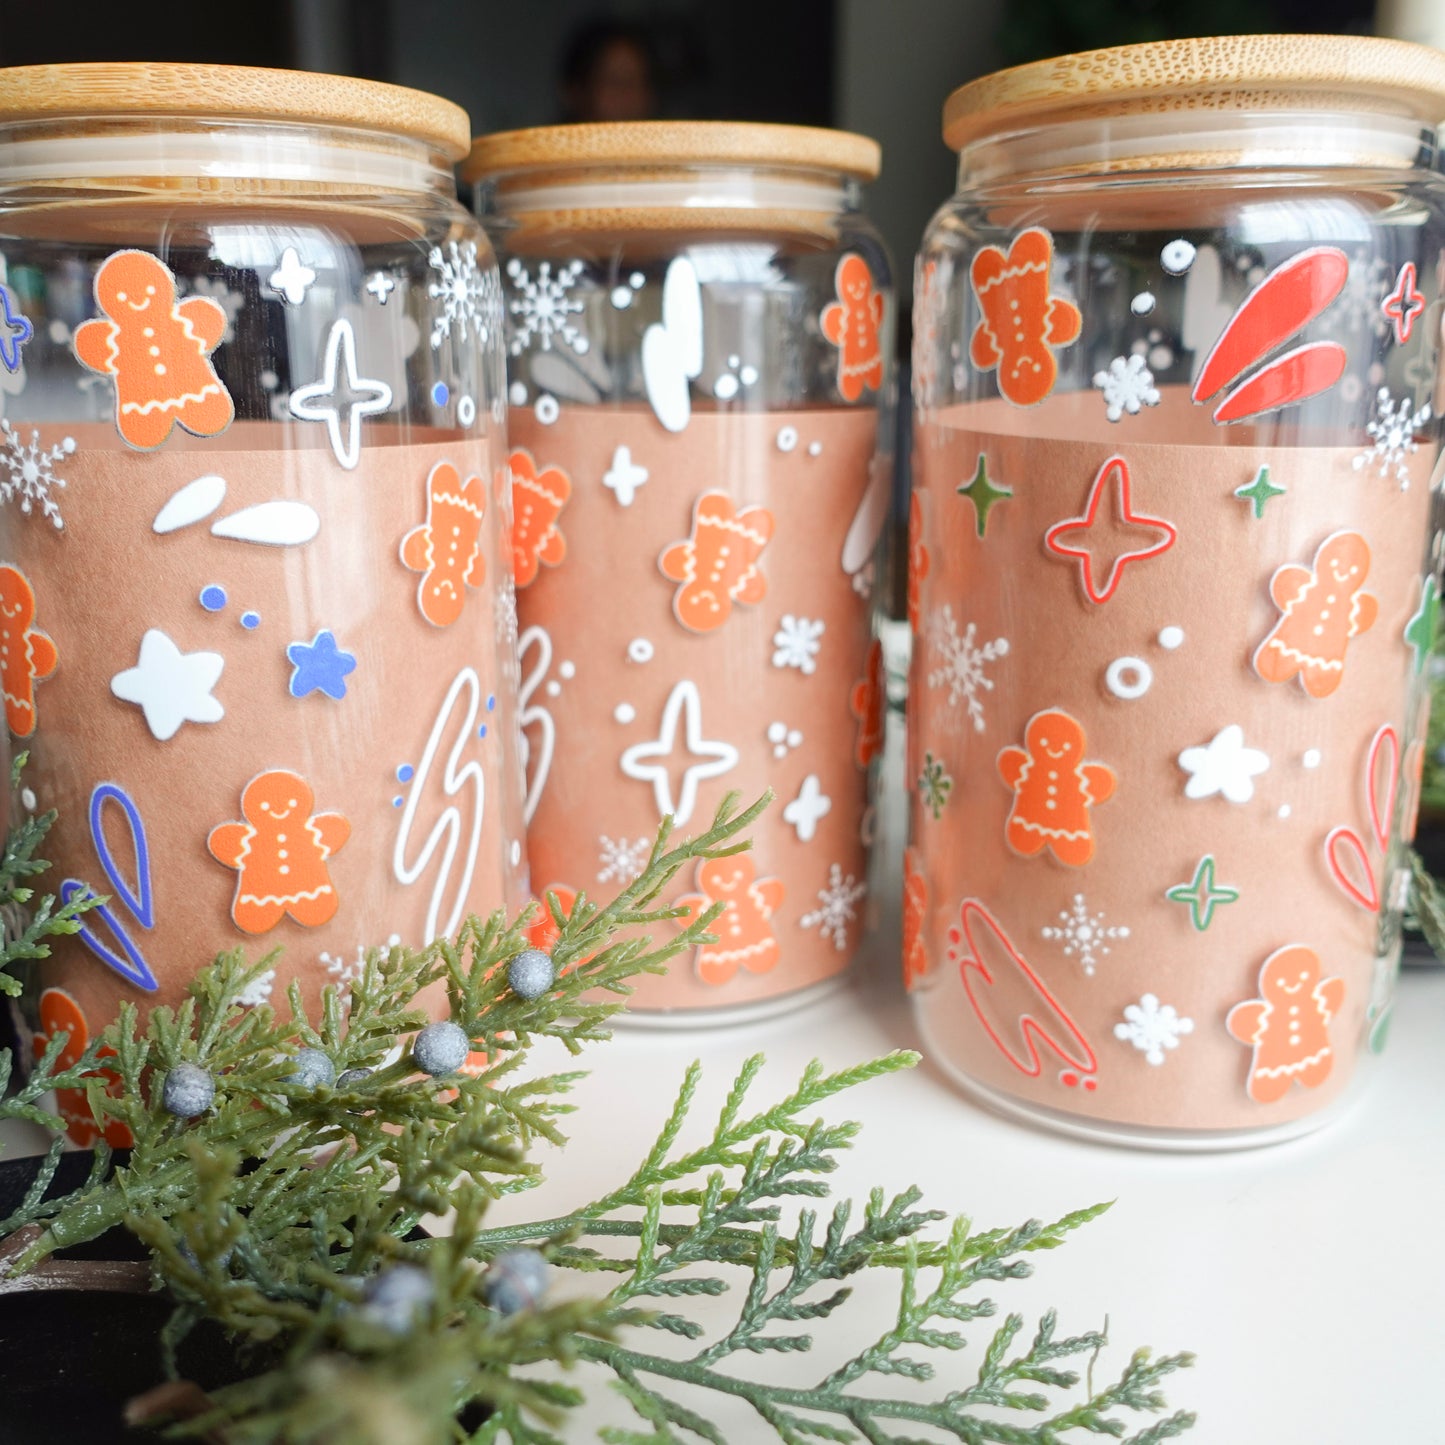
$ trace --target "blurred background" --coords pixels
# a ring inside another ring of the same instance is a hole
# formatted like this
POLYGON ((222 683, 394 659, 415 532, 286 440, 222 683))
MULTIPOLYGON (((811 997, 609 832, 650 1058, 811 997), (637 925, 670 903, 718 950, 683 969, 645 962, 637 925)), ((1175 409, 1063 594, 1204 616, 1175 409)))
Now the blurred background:
POLYGON ((435 91, 466 107, 478 132, 570 120, 662 117, 742 119, 843 127, 868 133, 884 145, 884 172, 865 202, 891 244, 905 301, 912 253, 930 213, 952 190, 954 161, 939 137, 940 104, 951 89, 994 68, 1091 47, 1194 35, 1279 31, 1393 34, 1445 47, 1445 0, 1378 0, 1331 0, 833 0, 507 0, 254 0, 239 9, 157 0, 134 7, 74 0, 55 10, 34 0, 0 0, 0 66, 67 60, 172 59, 300 68, 355 74, 435 91))

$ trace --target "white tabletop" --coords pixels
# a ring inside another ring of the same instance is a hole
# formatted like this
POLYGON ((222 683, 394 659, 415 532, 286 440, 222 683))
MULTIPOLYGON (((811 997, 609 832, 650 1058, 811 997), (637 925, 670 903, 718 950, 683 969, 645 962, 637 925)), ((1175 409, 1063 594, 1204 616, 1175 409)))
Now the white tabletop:
MULTIPOLYGON (((1107 1312, 1111 1344, 1096 1368, 1096 1384, 1115 1377, 1137 1345, 1196 1352, 1199 1363, 1166 1383, 1171 1406, 1198 1411, 1199 1445, 1380 1445, 1445 1439, 1433 1378, 1443 1342, 1440 1307, 1445 1276, 1445 1155, 1445 970, 1418 967, 1405 973, 1387 1051, 1354 1109, 1324 1131, 1268 1149, 1190 1156, 1150 1153, 1079 1142, 1007 1122, 962 1097, 929 1065, 864 1086, 825 1108, 828 1117, 858 1119, 864 1131, 833 1185, 861 1202, 873 1184, 921 1186, 928 1206, 970 1214, 979 1229, 1053 1217, 1102 1199, 1117 1203, 1061 1250, 1034 1255, 1035 1277, 994 1290, 1001 1313, 1058 1307, 1060 1334, 1098 1328, 1107 1312)), ((590 1056, 592 1074, 577 1092, 568 1149, 543 1156, 549 1183, 499 1206, 491 1223, 563 1212, 618 1184, 645 1152, 689 1060, 703 1058, 708 1073, 695 1116, 704 1128, 736 1066, 752 1052, 766 1052, 769 1064, 757 1084, 759 1104, 780 1096, 813 1056, 836 1069, 917 1041, 908 1005, 888 979, 868 978, 804 1011, 759 1024, 698 1033, 627 1030, 590 1056)), ((880 1330, 896 1306, 895 1281, 880 1272, 856 1279, 856 1298, 835 1321, 815 1328, 816 1366, 788 1360, 797 1382, 818 1377, 842 1357, 832 1351, 880 1330)), ((971 1383, 990 1325, 979 1321, 967 1351, 940 1357, 936 1393, 971 1383)), ((735 1442, 771 1438, 736 1400, 693 1401, 735 1442)), ((627 1420, 627 1410, 605 1403, 604 1377, 589 1372, 577 1380, 601 1406, 565 1438, 594 1441, 597 1423, 627 1420)), ((737 1300, 689 1301, 697 1318, 726 1327, 737 1300)))

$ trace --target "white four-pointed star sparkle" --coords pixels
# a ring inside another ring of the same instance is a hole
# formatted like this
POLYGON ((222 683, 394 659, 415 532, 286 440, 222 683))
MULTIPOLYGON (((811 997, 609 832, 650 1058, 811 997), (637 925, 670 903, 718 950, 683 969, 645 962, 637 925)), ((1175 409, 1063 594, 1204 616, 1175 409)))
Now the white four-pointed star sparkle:
POLYGON ((316 382, 296 389, 290 393, 289 409, 298 419, 325 422, 333 452, 339 464, 346 469, 355 469, 359 460, 362 418, 388 411, 392 404, 392 390, 386 382, 358 377, 355 337, 350 321, 338 320, 333 323, 328 337, 322 378, 316 382), (338 388, 338 371, 345 366, 344 388, 338 388), (344 438, 342 413, 346 417, 344 438))
POLYGON ((171 739, 184 722, 213 723, 225 716, 222 704, 211 693, 223 670, 224 658, 215 652, 182 653, 169 636, 159 629, 148 629, 141 640, 138 664, 113 676, 110 690, 120 699, 140 706, 152 735, 160 741, 171 739))
POLYGON ((703 740, 700 697, 695 683, 682 679, 674 687, 664 708, 659 738, 631 747, 622 754, 620 766, 625 775, 652 784, 660 818, 671 813, 677 826, 686 825, 695 809, 699 782, 728 773, 738 763, 738 750, 729 743, 703 740), (693 760, 685 767, 677 794, 673 794, 671 758, 676 746, 679 720, 683 719, 685 727, 684 749, 693 760))
POLYGON ((630 448, 620 445, 615 450, 610 467, 602 479, 605 486, 612 490, 618 503, 625 507, 630 506, 634 500, 638 488, 648 481, 649 470, 632 462, 630 448))
POLYGON ((804 779, 797 797, 786 805, 783 811, 784 820, 794 826, 799 840, 803 842, 810 842, 815 835, 818 821, 831 810, 831 798, 821 792, 819 777, 815 774, 809 774, 804 779))
POLYGON ((284 249, 280 263, 267 279, 269 288, 281 294, 289 304, 299 306, 304 300, 307 291, 316 279, 316 271, 302 262, 295 246, 289 246, 284 249))

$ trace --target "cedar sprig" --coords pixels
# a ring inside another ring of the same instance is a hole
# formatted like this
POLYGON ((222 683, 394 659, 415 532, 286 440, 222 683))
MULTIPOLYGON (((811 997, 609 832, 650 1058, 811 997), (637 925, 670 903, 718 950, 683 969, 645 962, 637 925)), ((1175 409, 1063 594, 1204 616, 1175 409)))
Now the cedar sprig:
MULTIPOLYGON (((1023 1321, 1010 1315, 985 1350, 974 1383, 930 1403, 892 1397, 880 1383, 892 1375, 931 1380, 930 1353, 964 1350, 963 1326, 994 1314, 993 1299, 973 1292, 1028 1274, 1030 1252, 1055 1247, 1100 1209, 980 1235, 959 1219, 940 1241, 925 1237, 945 1216, 920 1207, 918 1191, 872 1192, 857 1223, 844 1202, 819 1223, 831 1176, 858 1127, 818 1116, 841 1092, 917 1063, 906 1051, 832 1074, 813 1063, 783 1099, 759 1108, 751 1098, 763 1059, 745 1063, 702 1144, 684 1144, 702 1074, 692 1066, 651 1150, 622 1183, 574 1212, 489 1230, 484 1219, 491 1200, 542 1183, 529 1149, 539 1138, 558 1145, 575 1073, 531 1074, 529 1045, 545 1036, 578 1054, 625 1002, 633 978, 706 941, 716 908, 694 920, 656 903, 668 881, 693 860, 733 853, 767 799, 742 812, 731 796, 702 836, 674 847, 666 823, 642 876, 611 905, 546 903, 557 929, 554 988, 531 1002, 510 990, 506 964, 527 946, 530 918, 468 920, 455 940, 370 953, 348 994, 328 986, 314 1018, 294 985, 282 1010, 240 1003, 275 960, 224 955, 198 976, 178 1009, 156 1008, 144 1024, 128 1008, 71 1070, 53 1069, 62 1041, 52 1041, 31 1084, 85 1087, 99 1119, 123 1122, 136 1141, 128 1161, 107 1176, 105 1150, 85 1186, 53 1202, 27 1197, 7 1267, 16 1272, 122 1223, 149 1248, 154 1276, 175 1304, 161 1341, 173 1376, 187 1335, 204 1320, 223 1326, 251 1373, 208 1397, 180 1383, 134 1403, 133 1418, 237 1445, 276 1441, 558 1443, 558 1422, 584 1404, 582 1389, 526 1370, 544 1363, 607 1373, 645 1429, 600 1432, 609 1442, 722 1442, 718 1427, 672 1392, 693 1385, 742 1397, 771 1435, 791 1445, 827 1440, 906 1445, 925 1424, 959 1440, 1054 1445, 1081 1432, 1123 1437, 1125 1414, 1163 1410, 1159 1381, 1190 1358, 1137 1355, 1116 1383, 1071 1404, 1049 1404, 1079 1381, 1062 1363, 1102 1348, 1102 1332, 1057 1340, 1048 1314, 1025 1351, 1013 1348, 1023 1321), (846 1304, 858 1272, 895 1270, 901 1293, 896 1318, 873 1343, 809 1382, 783 1388, 750 1381, 731 1364, 753 1354, 786 1353, 807 1365, 816 1329, 846 1304), (502 1252, 520 1245, 542 1252, 553 1265, 610 1280, 606 1292, 503 1308, 489 1291, 502 1252), (414 999, 439 983, 475 1050, 466 1072, 434 1078, 418 1072, 409 1044, 426 1019, 414 999), (217 1084, 213 1106, 196 1119, 173 1118, 161 1105, 163 1077, 181 1064, 199 1064, 217 1084), (401 1330, 375 1315, 372 1287, 406 1270, 426 1284, 401 1330), (736 1322, 710 1344, 689 1305, 741 1285, 736 1322), (295 1078, 297 1050, 320 1049, 348 1082, 316 1086, 295 1078), (661 1330, 691 1354, 653 1352, 642 1344, 661 1330), (451 1212, 443 1237, 418 1232, 426 1216, 451 1212), (1000 1414, 1054 1412, 1033 1426, 999 1420, 1000 1414), (783 1218, 795 1199, 807 1204, 790 1228, 783 1218)), ((1130 1439, 1148 1445, 1186 1430, 1193 1417, 1176 1413, 1130 1439)), ((62 1128, 22 1089, 12 1109, 62 1128)))
MULTIPOLYGON (((16 965, 50 956, 47 939, 79 932, 83 913, 107 900, 83 890, 58 907, 54 895, 46 895, 35 901, 35 892, 26 882, 47 871, 51 865, 37 854, 57 817, 55 810, 33 815, 25 811, 8 833, 0 863, 0 995, 19 996, 23 982, 12 973, 16 965)), ((29 754, 22 753, 13 758, 10 775, 10 796, 18 799, 20 779, 29 754)))

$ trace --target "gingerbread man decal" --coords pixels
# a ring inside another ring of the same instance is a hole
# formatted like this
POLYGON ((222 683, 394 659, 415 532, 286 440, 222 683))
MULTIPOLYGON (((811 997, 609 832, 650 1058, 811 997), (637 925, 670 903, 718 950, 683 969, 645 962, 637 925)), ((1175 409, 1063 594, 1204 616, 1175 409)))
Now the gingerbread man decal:
POLYGON ((13 565, 0 565, 0 683, 3 687, 6 718, 10 730, 16 737, 25 738, 34 734, 37 719, 33 685, 53 674, 58 662, 57 648, 51 638, 33 626, 36 604, 33 588, 24 574, 13 565))
POLYGON ((171 271, 151 254, 133 249, 113 253, 100 267, 94 280, 94 299, 105 316, 84 322, 73 334, 76 357, 90 370, 115 378, 117 427, 123 439, 134 448, 148 451, 162 444, 176 424, 196 436, 211 436, 226 430, 235 415, 232 400, 209 359, 225 332, 227 314, 217 302, 203 296, 177 300, 175 279, 171 271))
POLYGON ((773 533, 773 515, 760 505, 737 510, 728 494, 710 490, 697 499, 690 539, 665 548, 658 562, 663 575, 682 584, 673 598, 673 610, 678 621, 690 631, 707 632, 722 626, 731 614, 733 603, 756 604, 766 595, 767 582, 758 562, 773 533))
POLYGON ((567 554, 565 539, 558 525, 559 514, 571 496, 570 480, 561 468, 549 466, 538 472, 535 460, 527 450, 518 448, 510 454, 513 517, 512 536, 513 571, 517 588, 525 588, 536 579, 540 565, 558 566, 567 554))
POLYGON ((861 256, 849 253, 839 261, 835 274, 835 288, 838 300, 826 306, 820 319, 823 335, 839 349, 838 366, 838 390, 846 401, 858 401, 865 388, 876 391, 882 386, 883 366, 879 334, 885 305, 883 295, 875 290, 870 270, 861 256))
POLYGON ((979 371, 997 370, 999 392, 1011 403, 1020 407, 1040 404, 1052 391, 1059 373, 1054 351, 1075 341, 1081 333, 1082 314, 1072 302, 1050 294, 1050 276, 1053 256, 1052 237, 1042 228, 1028 228, 1015 237, 1006 256, 998 246, 985 246, 974 255, 969 274, 982 316, 971 338, 970 359, 979 371))
POLYGON ((261 773, 245 786, 241 801, 245 822, 225 822, 213 828, 208 837, 208 849, 219 862, 239 873, 231 914, 238 929, 249 934, 264 934, 289 914, 297 923, 313 928, 329 921, 337 910, 338 898, 330 877, 328 861, 346 843, 352 826, 342 813, 312 814, 314 799, 310 785, 295 772, 277 769, 261 773))
MULTIPOLYGON (((90 1037, 84 1013, 71 995, 63 989, 53 987, 43 990, 39 1002, 39 1026, 33 1041, 34 1057, 39 1061, 53 1036, 64 1031, 68 1036, 53 1065, 56 1071, 73 1067, 83 1056, 90 1037)), ((55 1090, 57 1111, 65 1123, 67 1136, 80 1148, 92 1148, 103 1137, 112 1148, 129 1148, 135 1142, 127 1125, 108 1118, 103 1127, 99 1126, 92 1112, 84 1089, 70 1088, 55 1090)), ((95 1071, 94 1076, 105 1080, 105 1093, 120 1098, 122 1087, 120 1077, 111 1070, 102 1068, 95 1071)), ((100 1057, 114 1056, 114 1050, 107 1047, 100 1051, 100 1057)))
POLYGON ((1112 796, 1117 778, 1110 768, 1102 764, 1083 760, 1087 742, 1083 728, 1072 716, 1058 709, 1036 713, 1026 726, 1025 746, 1010 745, 1001 750, 997 758, 998 773, 1015 794, 1005 828, 1006 843, 1017 853, 1027 858, 1048 849, 1065 865, 1080 866, 1090 861, 1094 850, 1091 809, 1112 796))
POLYGON ((1305 945, 1290 945, 1272 952, 1261 967, 1259 981, 1260 998, 1236 1004, 1227 1015, 1226 1026, 1233 1037, 1254 1049, 1246 1092, 1257 1103, 1273 1103, 1286 1095, 1295 1082, 1306 1088, 1316 1088, 1328 1078, 1335 1060, 1327 1028, 1343 1007, 1346 986, 1341 978, 1322 978, 1319 956, 1305 945))
POLYGON ((745 854, 703 861, 696 876, 701 893, 678 897, 676 906, 689 910, 685 923, 693 922, 712 904, 722 902, 726 907, 710 927, 720 942, 702 945, 697 951, 697 967, 702 983, 719 986, 730 980, 741 967, 752 973, 768 973, 779 962, 779 946, 770 921, 784 898, 784 884, 776 878, 756 878, 756 863, 745 854))
POLYGON ((855 684, 850 697, 850 709, 859 723, 855 748, 855 761, 860 768, 866 769, 883 750, 885 689, 884 685, 881 641, 875 638, 871 643, 866 661, 864 678, 855 684))
POLYGON ((1318 548, 1312 568, 1290 564, 1277 569, 1270 582, 1271 598, 1283 613, 1254 654, 1253 664, 1259 676, 1269 682, 1286 682, 1297 676, 1306 694, 1319 699, 1334 693, 1342 682, 1346 648, 1351 639, 1371 628, 1379 612, 1376 597, 1362 590, 1372 557, 1363 536, 1348 531, 1331 534, 1318 548))
POLYGON ((484 484, 480 476, 472 476, 463 484, 454 464, 442 460, 432 468, 427 481, 428 495, 426 521, 406 534, 399 550, 404 566, 424 574, 418 584, 417 601, 422 616, 437 627, 449 626, 461 616, 465 599, 464 587, 480 587, 485 575, 485 562, 481 552, 481 530, 486 501, 484 484))

